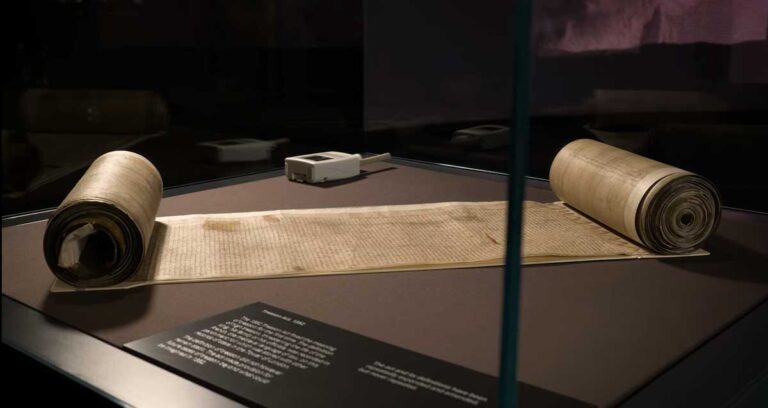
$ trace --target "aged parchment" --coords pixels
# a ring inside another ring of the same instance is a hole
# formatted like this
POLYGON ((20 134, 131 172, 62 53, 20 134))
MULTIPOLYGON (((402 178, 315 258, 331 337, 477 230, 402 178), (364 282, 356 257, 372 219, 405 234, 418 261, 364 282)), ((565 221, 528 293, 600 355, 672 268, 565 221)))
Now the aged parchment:
MULTIPOLYGON (((452 268, 503 265, 506 248, 506 202, 463 202, 176 216, 155 218, 162 191, 162 181, 156 169, 145 158, 129 152, 113 152, 98 158, 65 200, 49 222, 45 238, 46 261, 59 279, 51 290, 55 291, 114 289, 161 283, 452 268)), ((594 141, 576 141, 562 149, 551 169, 553 190, 569 204, 523 202, 522 264, 704 255, 696 246, 713 231, 719 212, 719 201, 710 202, 708 182, 689 173, 594 141)))

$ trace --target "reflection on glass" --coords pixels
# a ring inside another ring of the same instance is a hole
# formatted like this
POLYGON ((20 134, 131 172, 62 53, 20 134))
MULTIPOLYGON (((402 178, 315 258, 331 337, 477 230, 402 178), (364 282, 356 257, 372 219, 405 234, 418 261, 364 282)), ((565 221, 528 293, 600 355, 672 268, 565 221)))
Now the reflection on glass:
POLYGON ((766 202, 757 198, 768 193, 768 187, 759 166, 768 141, 764 136, 768 130, 768 71, 760 68, 768 65, 768 10, 762 2, 688 1, 638 1, 615 2, 607 0, 566 2, 544 0, 535 2, 532 99, 531 175, 546 178, 554 154, 567 143, 578 138, 592 138, 703 175, 717 184, 726 205, 766 211, 766 202))
POLYGON ((221 2, 202 0, 161 2, 131 1, 97 2, 35 0, 12 5, 6 12, 13 16, 6 58, 15 61, 3 82, 3 215, 56 206, 96 157, 110 150, 125 149, 140 153, 156 163, 168 187, 278 168, 286 156, 338 149, 361 151, 363 3, 352 0, 281 1, 243 1, 221 2))

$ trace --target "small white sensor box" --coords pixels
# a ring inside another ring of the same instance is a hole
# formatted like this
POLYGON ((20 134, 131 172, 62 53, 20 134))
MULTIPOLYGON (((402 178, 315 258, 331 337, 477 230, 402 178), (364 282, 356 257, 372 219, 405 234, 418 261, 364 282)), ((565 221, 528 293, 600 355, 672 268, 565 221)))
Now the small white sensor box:
POLYGON ((363 158, 360 154, 350 154, 341 152, 329 151, 328 152, 316 153, 285 158, 285 167, 286 175, 289 180, 294 181, 313 184, 349 178, 359 175, 361 165, 365 165, 378 161, 389 159, 391 156, 387 153, 381 155, 363 158))

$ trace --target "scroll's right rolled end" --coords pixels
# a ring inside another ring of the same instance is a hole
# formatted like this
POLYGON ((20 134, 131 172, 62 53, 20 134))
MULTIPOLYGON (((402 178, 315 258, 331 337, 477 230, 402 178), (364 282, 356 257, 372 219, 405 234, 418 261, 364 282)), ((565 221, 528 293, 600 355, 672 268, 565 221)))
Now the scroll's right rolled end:
POLYGON ((550 169, 550 186, 559 199, 626 238, 644 246, 655 253, 666 255, 691 253, 706 241, 715 231, 719 223, 721 208, 720 196, 714 185, 705 178, 684 170, 608 145, 590 139, 579 139, 568 144, 558 152, 550 169))
POLYGON ((638 234, 645 245, 656 252, 663 254, 679 254, 691 252, 698 248, 715 232, 720 220, 721 208, 721 201, 718 191, 712 183, 703 177, 689 173, 681 176, 671 176, 659 181, 647 194, 638 213, 637 224, 638 234))

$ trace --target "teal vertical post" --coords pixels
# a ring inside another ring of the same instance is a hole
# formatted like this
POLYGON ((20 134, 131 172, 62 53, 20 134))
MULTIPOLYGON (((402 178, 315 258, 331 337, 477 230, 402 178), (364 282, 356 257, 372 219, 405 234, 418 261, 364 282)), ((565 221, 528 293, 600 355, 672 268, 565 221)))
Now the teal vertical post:
POLYGON ((518 398, 516 369, 517 363, 517 340, 519 313, 521 229, 522 223, 522 202, 524 195, 524 178, 527 168, 529 128, 530 78, 531 0, 516 0, 512 22, 514 29, 513 113, 513 131, 511 135, 509 156, 507 246, 504 275, 502 311, 501 354, 499 389, 499 406, 503 408, 517 407, 518 398))

